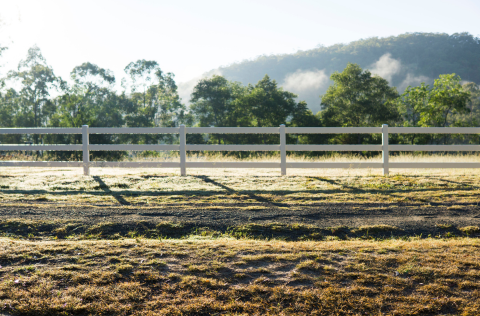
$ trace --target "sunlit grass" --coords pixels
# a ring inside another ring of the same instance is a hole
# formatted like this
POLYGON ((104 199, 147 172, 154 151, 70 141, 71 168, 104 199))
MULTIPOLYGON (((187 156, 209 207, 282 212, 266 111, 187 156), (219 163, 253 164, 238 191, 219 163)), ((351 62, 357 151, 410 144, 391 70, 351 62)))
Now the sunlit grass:
POLYGON ((223 313, 230 314, 275 314, 310 315, 314 313, 356 315, 360 314, 411 315, 439 314, 477 315, 480 307, 480 241, 476 239, 442 239, 365 241, 295 242, 218 239, 153 240, 139 239, 84 241, 24 241, 2 238, 0 242, 0 302, 5 313, 27 315, 68 315, 129 314, 133 315, 176 314, 190 315, 223 313))

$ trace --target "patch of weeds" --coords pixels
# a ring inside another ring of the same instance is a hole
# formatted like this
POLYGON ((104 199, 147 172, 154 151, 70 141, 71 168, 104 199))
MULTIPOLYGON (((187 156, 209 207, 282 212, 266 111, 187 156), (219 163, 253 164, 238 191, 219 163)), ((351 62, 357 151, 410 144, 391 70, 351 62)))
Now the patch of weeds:
POLYGON ((165 267, 167 266, 167 263, 165 261, 161 261, 157 259, 153 259, 149 261, 144 264, 151 266, 158 268, 165 267))
POLYGON ((57 238, 61 239, 66 237, 68 233, 68 231, 66 227, 64 226, 62 227, 58 227, 53 230, 53 232, 57 237, 57 238))
POLYGON ((248 224, 227 228, 227 234, 233 237, 238 238, 266 239, 295 240, 318 240, 323 238, 322 231, 320 228, 315 226, 295 223, 294 224, 272 223, 262 224, 250 223, 248 224))
POLYGON ((174 251, 170 252, 170 255, 177 257, 184 258, 182 257, 186 257, 188 256, 188 252, 184 251, 174 251))
POLYGON ((373 249, 369 248, 363 248, 358 251, 361 253, 373 253, 374 251, 373 249))
POLYGON ((302 236, 298 238, 298 240, 302 240, 306 241, 313 240, 322 240, 324 239, 324 235, 321 233, 310 233, 312 234, 302 236))
POLYGON ((336 236, 344 236, 350 233, 350 229, 346 226, 336 226, 338 227, 334 227, 330 228, 331 235, 332 234, 336 236))
POLYGON ((187 270, 192 273, 204 273, 207 275, 215 275, 218 271, 219 270, 225 268, 224 264, 220 262, 216 261, 212 261, 211 263, 207 264, 203 264, 197 265, 193 264, 188 266, 187 270))
POLYGON ((325 239, 325 241, 338 241, 342 239, 337 236, 326 236, 325 239))
POLYGON ((356 234, 359 235, 367 235, 365 236, 374 235, 372 236, 380 235, 384 236, 398 232, 400 230, 398 227, 389 225, 374 225, 370 226, 362 226, 352 231, 356 234))
POLYGON ((109 263, 113 264, 117 264, 122 262, 122 260, 118 257, 116 256, 112 256, 114 257, 110 257, 108 260, 109 263))
POLYGON ((183 223, 167 222, 160 222, 162 223, 158 223, 155 227, 155 231, 158 236, 162 236, 171 238, 175 238, 184 237, 190 234, 191 230, 190 228, 186 227, 183 223))
POLYGON ((50 200, 47 195, 41 195, 39 196, 38 196, 34 199, 37 201, 48 201, 50 200))
POLYGON ((307 260, 297 264, 296 269, 300 270, 301 271, 315 271, 315 272, 323 270, 322 269, 322 267, 317 261, 313 260, 307 260))
POLYGON ((82 269, 83 268, 79 265, 73 264, 69 264, 71 265, 66 265, 62 267, 63 270, 72 271, 77 271, 82 269))
POLYGON ((202 228, 197 228, 191 233, 194 235, 202 236, 203 237, 207 237, 218 238, 223 236, 223 233, 220 231, 214 230, 207 227, 200 227, 202 228))
POLYGON ((132 272, 134 268, 132 265, 128 264, 121 264, 116 267, 116 271, 121 274, 124 274, 132 272))
POLYGON ((86 229, 86 234, 96 235, 103 238, 110 238, 115 235, 118 231, 122 231, 122 225, 117 223, 108 222, 104 222, 95 225, 90 228, 86 229))
POLYGON ((268 274, 272 273, 272 271, 264 267, 259 267, 259 268, 249 271, 250 272, 255 273, 259 273, 268 274))
POLYGON ((458 229, 464 233, 469 236, 472 235, 480 234, 480 228, 477 226, 465 226, 467 227, 462 227, 458 229))
POLYGON ((247 277, 245 273, 237 273, 233 275, 233 278, 238 279, 245 279, 247 277))
POLYGON ((170 280, 175 281, 177 281, 181 279, 182 277, 182 275, 177 273, 169 273, 167 276, 170 280))
POLYGON ((436 227, 440 228, 438 229, 447 230, 452 229, 454 226, 451 224, 436 224, 436 227))
POLYGON ((323 266, 323 269, 324 273, 331 273, 335 272, 336 269, 332 266, 327 265, 323 266))

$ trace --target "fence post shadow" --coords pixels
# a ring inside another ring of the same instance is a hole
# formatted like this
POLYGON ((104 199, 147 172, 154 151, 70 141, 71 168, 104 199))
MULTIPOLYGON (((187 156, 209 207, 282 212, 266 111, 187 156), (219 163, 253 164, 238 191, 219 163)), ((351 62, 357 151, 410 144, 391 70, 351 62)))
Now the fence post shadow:
POLYGON ((121 195, 118 195, 114 194, 101 178, 98 176, 93 176, 92 178, 98 183, 100 188, 106 193, 110 194, 111 196, 117 200, 117 202, 121 204, 122 205, 131 205, 131 203, 130 203, 124 199, 121 195))
MULTIPOLYGON (((239 193, 239 192, 229 187, 214 180, 207 176, 203 175, 195 175, 197 176, 192 176, 203 181, 207 183, 210 183, 225 190, 230 194, 239 193)), ((246 194, 251 198, 255 200, 260 203, 264 203, 277 207, 287 207, 290 205, 279 203, 273 202, 267 199, 260 196, 258 196, 251 192, 241 192, 246 194)))

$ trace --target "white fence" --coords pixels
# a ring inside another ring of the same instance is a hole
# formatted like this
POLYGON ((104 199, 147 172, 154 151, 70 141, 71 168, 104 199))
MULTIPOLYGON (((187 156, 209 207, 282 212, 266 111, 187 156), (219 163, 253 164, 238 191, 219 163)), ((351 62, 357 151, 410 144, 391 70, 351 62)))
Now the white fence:
POLYGON ((425 163, 389 162, 389 151, 480 151, 480 145, 388 145, 389 133, 408 134, 480 134, 480 127, 451 127, 447 128, 435 127, 424 128, 418 127, 389 127, 385 124, 381 127, 286 127, 282 125, 275 127, 187 127, 183 125, 179 127, 129 128, 90 128, 86 124, 80 128, 0 128, 0 135, 5 134, 82 134, 82 145, 0 145, 0 151, 83 151, 83 161, 79 162, 35 161, 0 161, 0 167, 18 167, 22 166, 31 167, 84 167, 84 175, 89 175, 89 167, 151 168, 180 168, 181 175, 186 175, 186 168, 279 168, 282 175, 286 175, 287 168, 382 168, 384 176, 389 174, 389 168, 480 168, 480 162, 463 163, 459 162, 425 163), (382 133, 382 145, 286 145, 286 134, 363 134, 382 133), (286 151, 382 151, 382 162, 286 162, 286 151), (280 162, 186 162, 186 151, 280 151, 280 162), (194 145, 186 144, 186 133, 193 134, 280 134, 280 144, 276 145, 194 145), (89 151, 180 151, 180 162, 89 162, 89 151), (156 144, 139 145, 133 144, 103 145, 89 144, 89 134, 179 134, 180 145, 156 144))

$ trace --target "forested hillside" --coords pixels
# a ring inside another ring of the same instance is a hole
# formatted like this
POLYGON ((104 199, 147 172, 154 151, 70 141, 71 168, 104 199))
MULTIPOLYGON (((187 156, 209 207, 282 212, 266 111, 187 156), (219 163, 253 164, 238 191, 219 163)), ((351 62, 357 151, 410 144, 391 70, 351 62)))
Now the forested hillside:
POLYGON ((348 44, 339 44, 327 47, 321 47, 306 51, 300 51, 295 54, 265 56, 220 68, 217 70, 229 80, 241 82, 245 84, 257 82, 267 74, 286 89, 299 95, 299 100, 306 100, 309 107, 315 112, 321 109, 319 95, 324 94, 330 83, 328 79, 333 72, 343 70, 348 62, 355 63, 388 80, 391 85, 397 87, 400 93, 409 85, 418 85, 422 82, 430 83, 441 74, 456 73, 464 80, 480 83, 480 39, 467 33, 453 34, 415 33, 384 38, 372 38, 359 40, 348 44))

